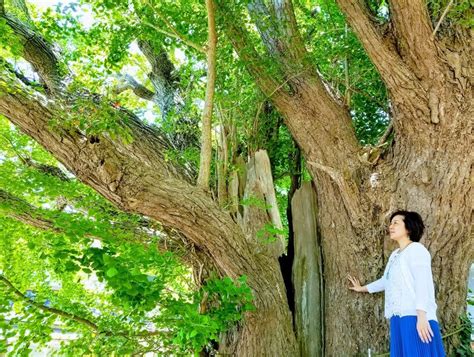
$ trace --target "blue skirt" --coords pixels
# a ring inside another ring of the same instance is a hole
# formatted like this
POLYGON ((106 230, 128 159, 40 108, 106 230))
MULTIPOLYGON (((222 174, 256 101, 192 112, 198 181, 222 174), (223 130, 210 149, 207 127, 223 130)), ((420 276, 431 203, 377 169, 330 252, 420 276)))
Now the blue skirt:
POLYGON ((432 319, 429 322, 434 335, 429 343, 423 343, 419 336, 416 328, 417 316, 405 316, 401 317, 397 316, 392 316, 390 319, 390 357, 444 357, 445 355, 442 339, 438 323, 432 319))

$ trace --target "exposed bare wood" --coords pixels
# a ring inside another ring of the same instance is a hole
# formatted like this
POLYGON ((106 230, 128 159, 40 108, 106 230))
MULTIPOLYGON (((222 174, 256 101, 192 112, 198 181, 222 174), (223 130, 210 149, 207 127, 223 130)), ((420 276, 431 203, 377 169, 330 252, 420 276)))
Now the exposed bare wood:
POLYGON ((285 244, 284 238, 280 232, 283 228, 278 208, 269 157, 265 150, 259 150, 251 156, 247 164, 247 175, 245 191, 243 199, 249 201, 244 205, 242 219, 240 224, 247 235, 247 239, 252 240, 257 239, 257 244, 256 249, 263 254, 269 254, 276 257, 280 256, 284 252, 285 244))
POLYGON ((295 289, 295 324, 297 332, 297 337, 302 356, 308 357, 312 356, 317 357, 323 356, 324 326, 324 299, 322 249, 317 227, 317 203, 315 191, 310 182, 305 182, 295 193, 291 202, 291 206, 293 221, 295 255, 292 270, 292 279, 295 289))
POLYGON ((117 77, 121 82, 112 90, 117 94, 121 93, 126 90, 131 89, 134 93, 134 94, 143 99, 148 100, 152 100, 155 95, 155 93, 136 81, 132 76, 128 75, 122 75, 117 77))
POLYGON ((218 201, 221 206, 225 206, 228 202, 229 195, 227 191, 227 178, 228 156, 228 150, 227 135, 225 125, 221 124, 216 126, 215 133, 217 140, 217 159, 216 163, 217 179, 217 191, 218 201))

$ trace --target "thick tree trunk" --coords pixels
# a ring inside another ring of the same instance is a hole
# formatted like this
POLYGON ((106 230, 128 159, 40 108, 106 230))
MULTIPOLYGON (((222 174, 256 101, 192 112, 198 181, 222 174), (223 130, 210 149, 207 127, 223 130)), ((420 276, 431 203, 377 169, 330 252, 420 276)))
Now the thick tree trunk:
MULTIPOLYGON (((429 98, 422 102, 413 102, 411 98, 397 98, 394 110, 394 119, 396 133, 393 145, 377 166, 357 169, 358 190, 361 194, 363 216, 355 221, 344 199, 346 187, 336 180, 338 173, 333 173, 321 166, 311 166, 312 153, 303 147, 313 175, 318 194, 318 221, 323 253, 324 295, 325 355, 329 356, 350 355, 367 352, 368 348, 375 352, 387 351, 387 324, 383 317, 382 293, 377 296, 356 294, 347 289, 346 278, 347 273, 357 274, 365 282, 373 281, 381 275, 388 256, 395 247, 387 238, 386 229, 389 214, 397 209, 415 210, 424 217, 427 229, 423 242, 431 252, 433 260, 433 269, 439 309, 438 314, 444 331, 449 331, 459 324, 457 319, 465 309, 468 270, 474 255, 474 242, 469 227, 472 197, 472 186, 470 180, 472 164, 472 155, 466 156, 463 148, 470 146, 468 122, 473 110, 453 98, 444 103, 445 117, 454 118, 449 123, 433 123, 427 110, 429 98), (403 126, 408 119, 413 122, 410 127, 403 126)), ((300 122, 302 113, 299 109, 296 113, 288 113, 287 120, 300 122)))
MULTIPOLYGON (((260 30, 270 55, 277 63, 279 79, 272 78, 254 50, 249 49, 245 31, 238 27, 234 16, 227 32, 235 47, 262 89, 280 111, 306 159, 316 187, 319 208, 317 220, 322 253, 324 331, 313 331, 318 336, 325 335, 323 356, 350 356, 371 350, 383 353, 387 348, 387 333, 381 296, 356 294, 347 289, 346 274, 352 273, 367 281, 374 280, 381 275, 388 254, 393 247, 386 239, 387 216, 395 209, 404 208, 419 211, 426 220, 427 232, 424 242, 432 254, 440 320, 445 329, 452 329, 465 305, 468 269, 474 257, 474 244, 470 229, 472 193, 471 174, 472 156, 466 157, 473 111, 471 101, 472 90, 464 55, 445 49, 443 56, 431 34, 429 19, 422 18, 419 38, 412 35, 403 16, 409 7, 401 0, 394 1, 390 11, 398 12, 393 24, 407 52, 397 53, 396 45, 385 42, 359 1, 339 3, 388 87, 393 108, 394 144, 376 165, 365 165, 358 160, 358 145, 347 110, 334 99, 305 59, 305 51, 297 30, 290 1, 273 2, 270 11, 258 0, 253 12, 270 16, 270 27, 263 23, 260 30), (425 59, 437 55, 441 56, 430 65, 425 59), (423 59, 422 65, 415 69, 418 57, 423 59)), ((51 103, 43 101, 3 72, 0 82, 0 112, 27 134, 34 138, 83 181, 122 209, 146 215, 180 231, 212 261, 220 273, 235 278, 245 273, 255 296, 256 312, 247 314, 241 324, 228 334, 222 346, 222 352, 245 356, 292 356, 298 353, 280 271, 275 257, 268 254, 244 234, 228 213, 224 211, 201 190, 191 185, 179 169, 164 160, 163 153, 167 143, 156 133, 131 117, 127 125, 136 140, 128 145, 104 135, 93 139, 77 131, 64 128, 52 130, 48 123, 50 119, 65 114, 51 103)), ((58 76, 53 67, 39 66, 45 58, 54 64, 49 55, 31 59, 50 91, 57 92, 58 76)), ((422 2, 415 1, 417 17, 423 17, 422 2)))
MULTIPOLYGON (((469 121, 473 116, 469 71, 471 58, 464 47, 454 42, 442 47, 433 35, 425 4, 421 0, 411 3, 401 0, 389 2, 394 36, 385 38, 362 1, 337 1, 387 86, 393 110, 394 143, 384 161, 372 163, 364 162, 347 111, 325 86, 306 59, 304 46, 298 33, 290 1, 255 1, 249 7, 268 55, 274 60, 280 79, 268 72, 263 60, 255 50, 245 28, 234 21, 226 24, 227 35, 263 92, 273 101, 302 150, 316 187, 319 207, 318 224, 322 247, 324 284, 324 356, 346 356, 367 352, 368 348, 382 352, 387 350, 387 325, 383 317, 382 296, 358 295, 348 290, 345 275, 352 273, 369 282, 380 276, 393 245, 386 241, 386 227, 390 212, 403 208, 420 212, 425 219, 427 227, 426 244, 433 256, 433 269, 437 285, 440 321, 449 329, 455 324, 460 313, 465 307, 468 269, 474 257, 474 248, 469 229, 472 190, 469 179, 472 157, 466 157, 465 148, 469 146, 469 121), (446 274, 453 274, 457 279, 448 279, 446 274), (413 23, 418 27, 414 32, 413 23)), ((226 4, 219 2, 223 10, 226 4)))

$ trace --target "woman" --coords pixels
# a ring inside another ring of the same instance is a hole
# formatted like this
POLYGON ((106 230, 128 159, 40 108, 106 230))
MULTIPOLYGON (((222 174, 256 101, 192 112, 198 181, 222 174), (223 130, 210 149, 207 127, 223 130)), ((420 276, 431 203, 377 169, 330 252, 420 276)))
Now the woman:
POLYGON ((445 356, 443 345, 436 315, 437 306, 435 302, 433 281, 431 269, 431 257, 428 251, 419 241, 423 235, 424 225, 419 213, 406 211, 397 211, 390 216, 389 237, 398 243, 399 247, 390 256, 382 278, 362 287, 358 280, 352 276, 347 276, 351 283, 350 289, 359 292, 366 292, 373 293, 385 291, 385 317, 390 319, 390 356, 410 357, 415 356, 445 356))

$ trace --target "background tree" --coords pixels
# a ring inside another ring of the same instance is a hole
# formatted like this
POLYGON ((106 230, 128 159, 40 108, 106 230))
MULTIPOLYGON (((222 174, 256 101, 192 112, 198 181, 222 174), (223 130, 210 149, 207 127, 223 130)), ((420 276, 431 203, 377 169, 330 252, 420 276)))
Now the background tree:
MULTIPOLYGON (((51 257, 39 276, 55 273, 62 282, 83 273, 101 275, 115 295, 101 298, 105 304, 133 305, 128 301, 143 302, 130 327, 122 324, 136 309, 105 319, 90 316, 92 311, 65 303, 81 287, 77 284, 55 303, 72 324, 81 323, 102 337, 96 348, 140 349, 144 342, 149 351, 169 347, 199 350, 251 307, 244 281, 214 283, 212 276, 247 277, 256 311, 247 312, 243 321, 220 336, 218 348, 223 352, 247 355, 281 355, 310 354, 308 341, 321 341, 311 351, 326 355, 346 355, 387 349, 380 297, 355 297, 345 288, 345 275, 350 272, 372 279, 380 275, 390 248, 383 243, 388 215, 397 207, 418 210, 425 218, 429 230, 424 242, 432 254, 442 325, 451 330, 465 307, 467 272, 474 255, 469 229, 470 161, 465 156, 473 105, 467 100, 472 92, 467 41, 471 38, 467 3, 405 2, 272 2, 256 1, 234 3, 215 1, 220 44, 217 57, 215 154, 210 193, 194 186, 198 160, 196 139, 204 89, 204 56, 198 45, 208 37, 205 6, 192 2, 91 1, 42 12, 19 2, 2 4, 2 68, 0 113, 59 160, 71 175, 58 170, 56 162, 45 153, 32 155, 34 144, 5 123, 4 196, 6 220, 14 232, 28 230, 28 236, 45 229, 59 239, 68 251, 51 257), (275 203, 283 213, 304 176, 311 177, 316 192, 310 204, 300 200, 312 194, 295 195, 295 210, 314 218, 310 245, 316 257, 307 264, 300 254, 305 235, 302 220, 293 222, 291 214, 281 224, 275 203), (171 250, 195 272, 195 281, 202 289, 179 285, 170 290, 184 295, 184 300, 166 298, 166 292, 183 270, 178 263, 159 279, 161 250, 171 250), (300 332, 302 295, 301 263, 318 282, 306 297, 311 311, 319 311, 320 324, 313 336, 300 332), (117 207, 87 191, 95 204, 76 194, 86 188, 45 193, 52 172, 58 187, 68 186, 75 176, 117 207), (75 214, 51 211, 53 202, 64 209, 63 196, 79 208, 78 223, 66 226, 83 229, 77 234, 54 222, 57 215, 72 223, 75 214), (143 327, 152 317, 142 317, 159 300, 165 313, 151 316, 164 328, 143 338, 143 327), (125 281, 142 283, 125 287, 119 273, 127 272, 135 258, 144 256, 143 267, 125 281), (132 232, 115 233, 117 216, 128 222, 132 216, 116 209, 136 214, 132 232), (185 325, 161 321, 180 308, 185 325), (95 24, 85 27, 78 19, 86 10, 93 13, 95 24), (32 179, 23 173, 34 172, 42 193, 27 188, 32 179), (289 235, 287 255, 278 263, 284 233, 289 235), (100 253, 90 245, 92 237, 106 239, 100 253), (260 149, 268 149, 274 180, 268 180, 269 167, 260 149), (35 72, 20 73, 23 58, 35 72), (85 222, 92 219, 105 225, 100 231, 85 222), (106 206, 107 215, 87 211, 106 206), (80 237, 77 247, 65 237, 80 237), (196 318, 203 331, 191 327, 196 318), (225 291, 233 299, 226 306, 225 291), (294 288, 289 282, 293 265, 294 288), (150 238, 150 223, 157 231, 150 238), (290 310, 296 312, 295 329, 290 310), (132 89, 142 100, 124 90, 132 89), (239 313, 225 315, 226 308, 239 313)), ((13 264, 4 256, 3 283, 12 296, 37 307, 36 321, 52 321, 50 311, 34 303, 59 294, 48 289, 48 279, 36 280, 34 297, 24 293, 34 282, 22 277, 21 259, 13 264)), ((28 248, 35 257, 47 242, 31 246, 18 240, 16 257, 28 248)), ((91 345, 86 334, 74 347, 84 349, 91 345)), ((38 332, 47 340, 47 323, 38 332)))

